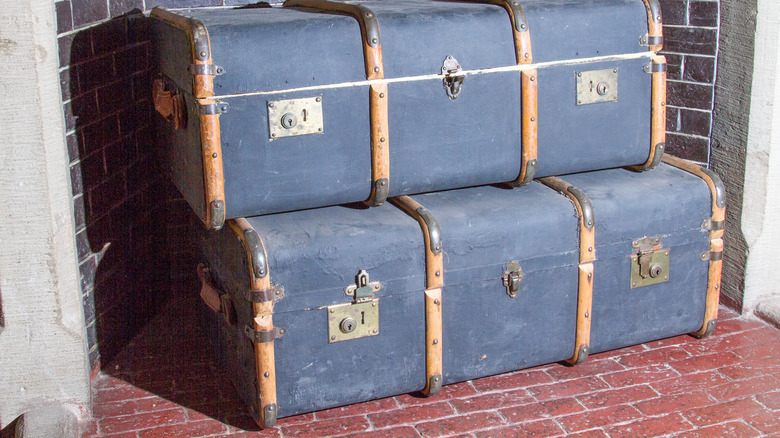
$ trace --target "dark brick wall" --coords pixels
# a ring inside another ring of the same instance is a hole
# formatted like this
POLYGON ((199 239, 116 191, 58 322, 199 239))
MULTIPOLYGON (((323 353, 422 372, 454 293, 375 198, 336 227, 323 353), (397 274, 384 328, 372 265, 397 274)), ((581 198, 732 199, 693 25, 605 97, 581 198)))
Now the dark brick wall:
MULTIPOLYGON (((56 2, 63 102, 66 121, 79 259, 91 361, 93 366, 112 358, 156 311, 159 306, 178 291, 194 288, 192 270, 194 256, 189 248, 188 226, 193 220, 192 214, 168 181, 155 153, 154 116, 150 100, 152 68, 149 59, 150 42, 143 13, 158 5, 170 8, 246 4, 240 0, 65 0, 56 2)), ((713 100, 713 88, 718 30, 718 1, 662 0, 665 23, 665 53, 669 59, 668 148, 671 153, 702 162, 708 162, 713 100)))
POLYGON ((668 60, 667 152, 703 163, 709 163, 710 142, 714 99, 714 88, 718 43, 719 1, 685 0, 661 0, 664 23, 664 54, 668 60))

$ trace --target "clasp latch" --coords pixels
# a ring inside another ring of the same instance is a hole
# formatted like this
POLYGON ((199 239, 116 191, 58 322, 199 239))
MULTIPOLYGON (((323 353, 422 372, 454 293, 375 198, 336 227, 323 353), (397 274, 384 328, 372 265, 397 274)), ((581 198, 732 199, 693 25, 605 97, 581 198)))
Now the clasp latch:
POLYGON ((507 293, 511 298, 515 298, 517 296, 524 274, 522 269, 517 261, 512 261, 508 263, 506 270, 503 272, 502 279, 503 283, 506 288, 507 293))
POLYGON ((378 281, 370 282, 369 275, 366 270, 360 270, 355 279, 356 283, 348 286, 344 289, 345 295, 353 297, 355 303, 366 302, 371 300, 376 293, 382 289, 382 284, 378 281))
POLYGON ((641 287, 668 281, 670 265, 669 260, 670 249, 662 249, 662 244, 660 236, 650 237, 645 237, 632 241, 632 247, 639 251, 631 256, 632 261, 631 280, 631 289, 641 287))
POLYGON ((449 98, 453 100, 457 98, 461 90, 465 77, 464 75, 455 75, 463 70, 458 61, 453 56, 447 56, 441 68, 442 74, 444 75, 443 84, 449 98))

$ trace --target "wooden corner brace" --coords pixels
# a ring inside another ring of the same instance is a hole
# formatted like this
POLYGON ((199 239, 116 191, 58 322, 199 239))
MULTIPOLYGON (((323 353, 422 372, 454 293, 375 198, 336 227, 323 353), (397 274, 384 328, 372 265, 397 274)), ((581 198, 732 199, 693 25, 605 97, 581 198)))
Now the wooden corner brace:
POLYGON ((578 274, 578 297, 575 348, 574 355, 566 361, 573 366, 586 361, 589 351, 592 307, 593 281, 595 254, 595 226, 592 203, 585 193, 557 177, 548 177, 539 179, 539 181, 570 199, 575 205, 579 221, 580 250, 578 274))
POLYGON ((396 198, 392 198, 392 202, 417 221, 422 229, 425 243, 426 261, 426 281, 425 302, 426 324, 426 383, 423 393, 428 396, 437 395, 443 383, 442 314, 443 261, 443 250, 441 240, 441 231, 435 217, 426 209, 418 203, 407 196, 401 196, 396 198))
MULTIPOLYGON (((371 157, 372 165, 372 183, 369 197, 364 203, 370 206, 378 206, 384 203, 388 197, 389 187, 389 139, 388 116, 388 87, 386 83, 370 84, 369 97, 371 157)), ((364 59, 367 80, 375 80, 384 79, 381 39, 379 26, 376 14, 364 5, 345 3, 327 0, 286 0, 283 7, 296 7, 351 16, 357 20, 360 26, 363 43, 364 59)))
POLYGON ((725 187, 720 179, 715 173, 692 162, 673 156, 665 155, 663 159, 664 162, 699 177, 707 184, 711 192, 712 215, 709 219, 709 230, 710 246, 709 250, 708 283, 705 304, 705 312, 701 329, 691 334, 696 337, 701 338, 708 336, 715 330, 719 303, 722 267, 723 238, 725 226, 725 187))
MULTIPOLYGON (((256 419, 259 425, 264 428, 272 427, 276 424, 277 416, 277 401, 275 367, 274 344, 273 340, 278 332, 284 333, 273 326, 274 300, 260 302, 252 302, 253 320, 251 330, 259 334, 268 333, 273 334, 264 342, 253 342, 255 354, 256 374, 258 385, 258 404, 260 416, 256 419)), ((267 264, 267 255, 262 240, 246 219, 240 218, 227 221, 230 227, 241 242, 246 252, 251 282, 249 286, 250 290, 259 292, 273 290, 267 264)))

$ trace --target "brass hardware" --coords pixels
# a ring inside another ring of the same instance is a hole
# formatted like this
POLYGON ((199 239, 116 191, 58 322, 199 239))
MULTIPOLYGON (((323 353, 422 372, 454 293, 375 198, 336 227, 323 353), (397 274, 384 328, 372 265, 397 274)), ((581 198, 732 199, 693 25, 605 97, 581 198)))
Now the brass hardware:
POLYGON ((270 140, 286 137, 313 134, 321 134, 324 132, 322 103, 322 97, 316 97, 274 101, 267 103, 270 140))
POLYGON ((443 84, 449 98, 453 100, 456 99, 461 91, 465 76, 461 75, 454 75, 462 71, 462 67, 455 58, 451 56, 447 56, 441 68, 441 73, 444 75, 443 84))
POLYGON ((379 310, 378 306, 379 298, 374 298, 367 301, 356 303, 345 303, 327 307, 328 329, 328 339, 329 343, 333 343, 348 340, 377 335, 379 327, 379 310))
POLYGON ((520 287, 524 274, 522 269, 517 261, 513 261, 508 263, 506 270, 503 272, 502 279, 503 283, 506 288, 507 294, 512 298, 516 297, 520 287))
POLYGON ((577 105, 584 105, 605 102, 616 102, 618 99, 618 68, 607 69, 581 72, 575 72, 576 83, 577 87, 577 105))
POLYGON ((344 289, 345 295, 353 297, 355 303, 358 303, 371 300, 374 294, 382 289, 382 285, 379 281, 370 282, 369 275, 366 270, 360 270, 359 273, 355 276, 356 283, 348 286, 344 289))
POLYGON ((660 236, 654 237, 644 237, 633 242, 632 243, 633 248, 637 249, 639 253, 631 255, 631 289, 647 286, 664 282, 669 281, 670 253, 669 249, 661 249, 662 244, 660 236))

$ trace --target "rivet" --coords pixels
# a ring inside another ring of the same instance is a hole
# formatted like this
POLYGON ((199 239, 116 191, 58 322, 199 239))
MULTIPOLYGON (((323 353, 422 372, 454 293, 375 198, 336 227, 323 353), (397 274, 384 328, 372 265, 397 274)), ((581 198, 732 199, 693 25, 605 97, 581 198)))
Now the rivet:
POLYGON ((387 140, 383 137, 381 137, 380 140, 380 142, 384 142, 387 140))
POLYGON ((578 104, 582 104, 582 101, 580 100, 578 100, 578 104))
POLYGON ((271 137, 276 137, 276 135, 277 134, 273 133, 272 132, 271 137))
POLYGON ((435 274, 437 277, 441 275, 441 272, 440 271, 436 271, 435 274))
POLYGON ((274 405, 268 405, 266 409, 270 410, 268 411, 273 411, 274 409, 274 405))
POLYGON ((332 340, 335 340, 336 338, 335 334, 333 337, 332 335, 330 339, 332 340))
POLYGON ((638 285, 636 283, 632 283, 632 286, 636 287, 634 286, 638 285))
POLYGON ((318 128, 318 131, 321 132, 324 130, 322 128, 318 128))
POLYGON ((205 57, 207 56, 207 52, 203 51, 201 51, 200 54, 201 57, 205 57))
POLYGON ((661 102, 661 106, 665 106, 665 102, 661 102))
POLYGON ((452 56, 447 56, 447 59, 450 60, 452 59, 452 56))
POLYGON ((259 273, 260 275, 264 275, 265 274, 265 270, 263 269, 259 269, 259 273))
POLYGON ((380 93, 379 96, 380 98, 384 98, 385 96, 385 94, 384 93, 380 93))
POLYGON ((529 58, 530 56, 530 54, 529 53, 525 53, 525 58, 529 58))
POLYGON ((372 307, 376 307, 377 305, 377 303, 376 302, 372 302, 372 307))
POLYGON ((315 100, 317 102, 321 102, 322 100, 322 98, 320 97, 316 97, 315 100))
POLYGON ((521 29, 526 29, 527 25, 525 24, 521 24, 521 29))
POLYGON ((387 181, 383 180, 381 181, 380 182, 380 186, 385 186, 387 183, 387 181))
POLYGON ((378 42, 377 38, 373 38, 372 41, 372 43, 376 44, 378 42))
POLYGON ((535 121, 535 117, 531 117, 530 120, 530 121, 534 122, 532 121, 535 121))
POLYGON ((590 273, 589 272, 588 277, 589 280, 592 279, 592 273, 590 273))
POLYGON ((330 313, 335 313, 335 309, 330 309, 330 313))
POLYGON ((212 156, 213 158, 217 158, 218 154, 217 156, 217 153, 213 153, 212 156))
POLYGON ((379 67, 375 67, 374 69, 375 70, 373 71, 378 73, 380 70, 380 68, 379 67))
POLYGON ((592 252, 593 250, 592 246, 591 248, 590 246, 588 249, 589 252, 592 252))
POLYGON ((664 280, 668 280, 668 276, 666 276, 665 275, 664 280))
POLYGON ((372 332, 373 333, 375 334, 379 332, 378 331, 377 329, 373 329, 372 332))
POLYGON ((269 108, 274 108, 274 104, 273 102, 269 102, 268 105, 269 108))
POLYGON ((613 73, 617 73, 618 71, 617 67, 616 69, 615 67, 613 70, 613 73))
POLYGON ((530 81, 535 81, 535 76, 531 76, 530 79, 530 81))
POLYGON ((368 12, 364 15, 366 15, 366 17, 372 17, 372 13, 370 12, 368 12))
POLYGON ((581 77, 582 75, 581 71, 580 73, 579 71, 577 74, 578 77, 581 77))
POLYGON ((661 15, 659 15, 655 18, 657 18, 657 21, 661 21, 662 19, 661 15))
POLYGON ((286 330, 285 329, 281 329, 280 332, 280 334, 285 334, 286 332, 286 330))
POLYGON ((587 224, 588 226, 592 226, 593 225, 593 221, 591 220, 589 220, 587 224))
POLYGON ((434 339, 433 341, 433 345, 437 345, 438 343, 438 339, 434 339))
POLYGON ((265 372, 264 375, 264 377, 268 378, 270 375, 270 373, 269 372, 265 372))
POLYGON ((441 302, 437 299, 435 299, 434 302, 434 304, 439 305, 440 303, 441 302))
POLYGON ((584 315, 586 318, 589 317, 589 312, 586 312, 584 315))

